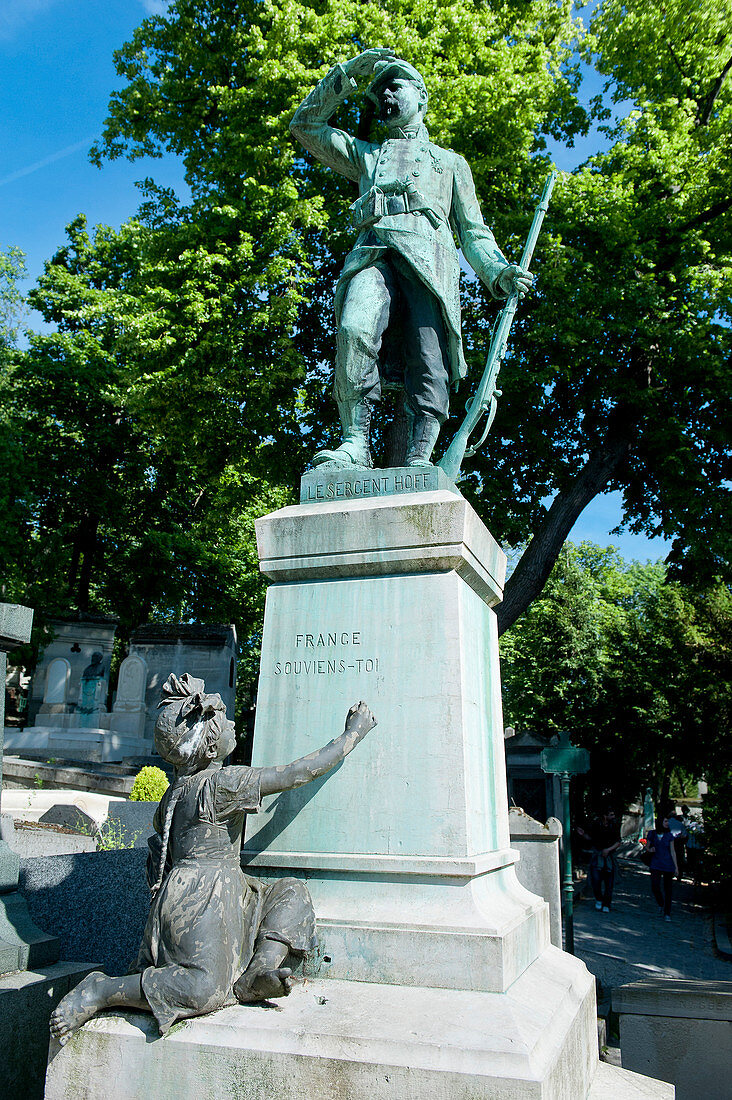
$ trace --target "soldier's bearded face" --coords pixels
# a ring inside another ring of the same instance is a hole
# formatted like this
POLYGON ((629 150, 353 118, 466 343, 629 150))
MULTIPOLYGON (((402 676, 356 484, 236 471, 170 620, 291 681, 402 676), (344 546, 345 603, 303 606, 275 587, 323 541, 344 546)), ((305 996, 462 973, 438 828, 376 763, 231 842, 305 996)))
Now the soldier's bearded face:
POLYGON ((421 92, 417 85, 406 79, 397 78, 386 84, 380 91, 379 96, 380 104, 379 119, 389 125, 397 125, 401 126, 411 124, 421 119, 423 102, 421 92))

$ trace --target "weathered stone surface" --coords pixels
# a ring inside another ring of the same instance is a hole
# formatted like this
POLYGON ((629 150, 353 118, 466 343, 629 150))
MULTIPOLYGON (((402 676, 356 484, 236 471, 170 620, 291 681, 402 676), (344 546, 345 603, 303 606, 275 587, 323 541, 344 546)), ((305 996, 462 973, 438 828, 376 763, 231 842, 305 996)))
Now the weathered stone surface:
POLYGON ((673 1100, 676 1095, 674 1085, 639 1074, 600 1061, 587 1100, 673 1100))
POLYGON ((138 654, 132 652, 121 664, 119 672, 117 690, 113 710, 112 728, 118 733, 141 739, 145 732, 146 715, 146 687, 148 676, 147 662, 138 654))
POLYGON ((35 789, 39 780, 43 785, 43 792, 52 797, 51 792, 61 793, 65 791, 84 792, 95 792, 109 796, 128 796, 133 783, 133 776, 117 771, 107 771, 93 767, 86 768, 64 763, 49 764, 42 760, 29 760, 14 756, 5 756, 4 763, 6 784, 8 788, 31 792, 35 789))
POLYGON ((732 982, 699 981, 653 978, 618 987, 613 992, 613 1008, 620 1016, 620 1042, 623 1067, 674 1083, 677 1100, 696 1100, 700 1097, 728 1096, 732 1073, 732 982))
POLYGON ((150 903, 150 895, 145 876, 146 852, 141 848, 21 859, 19 882, 32 918, 59 938, 62 958, 66 960, 84 958, 95 959, 100 967, 112 974, 125 974, 136 957, 150 903))
MULTIPOLYGON (((455 572, 491 607, 502 599, 506 557, 466 500, 445 489, 400 497, 333 502, 287 507, 258 520, 256 526, 261 571, 272 581, 314 580, 440 572, 455 572)), ((420 603, 399 608, 408 617, 414 619, 422 609, 420 603)))
POLYGON ((2 1065, 0 1069, 0 1090, 4 1100, 42 1100, 48 1051, 48 1031, 50 1014, 61 999, 93 967, 77 962, 64 962, 29 971, 17 972, 0 977, 0 1049, 2 1053, 2 1065))
POLYGON ((441 491, 345 505, 306 505, 274 513, 256 525, 263 569, 268 575, 298 583, 275 584, 268 590, 260 674, 254 763, 306 753, 350 697, 367 699, 380 724, 349 767, 308 788, 269 800, 248 827, 244 848, 252 872, 269 879, 289 868, 306 879, 315 904, 322 951, 315 968, 322 976, 465 989, 506 990, 549 943, 547 907, 517 882, 509 837, 495 616, 487 605, 499 599, 505 558, 465 499, 441 491))
POLYGON ((440 467, 432 466, 421 469, 410 467, 364 470, 332 469, 322 466, 306 472, 301 478, 300 491, 300 502, 304 504, 331 501, 375 498, 421 492, 444 490, 460 495, 457 488, 440 467))
MULTIPOLYGON (((186 672, 205 681, 209 691, 220 695, 230 714, 234 714, 237 650, 236 630, 233 625, 215 624, 169 624, 152 622, 139 627, 131 634, 129 654, 142 660, 146 668, 144 739, 149 751, 153 752, 153 733, 162 686, 171 673, 180 676, 186 672)), ((115 707, 113 727, 123 729, 120 724, 123 714, 115 707)))
POLYGON ((586 1097, 596 1066, 594 985, 583 964, 550 948, 505 995, 339 981, 306 982, 297 986, 275 1013, 260 1005, 226 1008, 208 1017, 184 1022, 163 1040, 154 1041, 154 1022, 139 1015, 113 1013, 86 1024, 61 1051, 54 1043, 50 1052, 46 1100, 96 1100, 102 1097, 190 1100, 229 1094, 234 1079, 238 1098, 296 1100, 310 1097, 328 1100, 555 1100, 586 1097), (102 1083, 96 1067, 108 1067, 102 1083))
POLYGON ((16 827, 11 845, 20 858, 27 858, 71 854, 96 851, 96 841, 94 836, 71 832, 66 828, 49 823, 43 824, 29 823, 16 827))
POLYGON ((543 898, 549 905, 551 942, 558 948, 562 948, 562 924, 559 855, 559 840, 562 834, 561 821, 552 817, 543 825, 517 807, 510 807, 509 812, 509 823, 511 847, 519 851, 520 859, 516 866, 516 873, 520 883, 527 889, 543 898))
POLYGON ((241 1100, 567 1100, 673 1100, 673 1087, 600 1062, 587 1054, 592 1045, 594 1001, 586 973, 573 959, 575 979, 555 952, 525 974, 509 996, 319 980, 298 985, 276 1014, 263 1006, 239 1006, 181 1024, 164 1039, 156 1039, 152 1019, 137 1014, 110 1013, 87 1024, 62 1050, 52 1043, 47 1078, 46 1100, 198 1100, 203 1097, 234 1096, 241 1100), (102 1081, 98 1065, 108 1067, 102 1081))

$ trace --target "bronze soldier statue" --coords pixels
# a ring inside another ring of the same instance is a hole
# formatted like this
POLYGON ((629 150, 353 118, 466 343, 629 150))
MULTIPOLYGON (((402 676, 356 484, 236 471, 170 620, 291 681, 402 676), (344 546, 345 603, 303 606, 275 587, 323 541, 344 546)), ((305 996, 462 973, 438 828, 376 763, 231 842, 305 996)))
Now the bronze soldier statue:
POLYGON ((534 277, 506 260, 481 215, 470 169, 464 158, 431 142, 424 122, 429 97, 422 77, 412 65, 395 57, 392 50, 372 49, 332 69, 297 109, 289 128, 303 146, 322 162, 358 184, 360 196, 351 208, 358 237, 348 256, 336 290, 337 349, 334 390, 344 437, 337 449, 319 451, 312 460, 315 466, 372 467, 369 436, 372 407, 380 400, 382 377, 396 367, 404 386, 409 433, 406 465, 428 467, 440 428, 448 416, 449 387, 467 374, 461 338, 458 258, 454 233, 468 262, 495 297, 528 293, 534 277), (360 140, 327 123, 340 103, 352 94, 364 79, 371 79, 366 94, 375 104, 389 136, 380 144, 360 140))

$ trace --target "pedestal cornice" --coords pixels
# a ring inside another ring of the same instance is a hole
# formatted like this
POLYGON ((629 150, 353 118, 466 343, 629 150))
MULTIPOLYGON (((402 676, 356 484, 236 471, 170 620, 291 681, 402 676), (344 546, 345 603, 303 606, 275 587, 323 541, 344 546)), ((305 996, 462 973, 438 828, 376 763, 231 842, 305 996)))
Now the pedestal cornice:
POLYGON ((261 572, 271 580, 281 582, 310 580, 456 571, 490 607, 502 600, 506 559, 499 545, 492 537, 468 502, 455 493, 445 489, 399 496, 306 504, 284 508, 258 520, 256 526, 261 572))

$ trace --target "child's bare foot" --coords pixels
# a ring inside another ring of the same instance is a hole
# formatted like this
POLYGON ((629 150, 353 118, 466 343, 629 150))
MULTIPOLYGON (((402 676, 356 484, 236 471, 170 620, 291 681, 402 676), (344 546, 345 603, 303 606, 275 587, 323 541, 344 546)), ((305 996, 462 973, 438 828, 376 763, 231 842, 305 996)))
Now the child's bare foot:
POLYGON ((235 995, 240 1003, 250 1003, 289 995, 293 986, 292 971, 288 968, 259 971, 255 974, 243 973, 233 987, 235 995))
POLYGON ((69 993, 61 1001, 50 1017, 50 1032, 62 1045, 66 1043, 72 1032, 80 1027, 106 1004, 106 997, 103 989, 108 981, 107 976, 99 972, 93 972, 88 975, 69 993))

